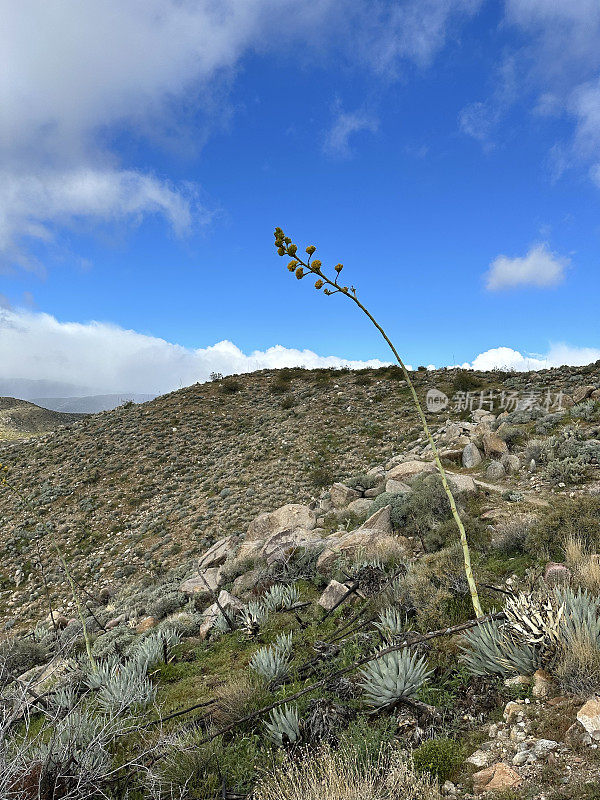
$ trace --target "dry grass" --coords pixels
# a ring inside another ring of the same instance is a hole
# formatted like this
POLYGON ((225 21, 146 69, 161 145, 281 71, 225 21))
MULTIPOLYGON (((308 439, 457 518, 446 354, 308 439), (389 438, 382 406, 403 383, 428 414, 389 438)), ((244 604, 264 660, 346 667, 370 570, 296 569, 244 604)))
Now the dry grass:
POLYGON ((217 727, 221 728, 239 719, 269 701, 269 697, 261 683, 252 676, 244 674, 234 674, 229 682, 218 691, 217 702, 211 712, 212 723, 217 727))
POLYGON ((416 774, 412 766, 398 750, 382 751, 376 761, 368 762, 357 760, 355 751, 343 748, 337 751, 326 747, 313 754, 308 754, 301 760, 288 758, 280 765, 271 770, 260 778, 254 794, 255 800, 395 800, 400 797, 404 800, 441 800, 436 783, 430 777, 416 774))
POLYGON ((582 588, 588 590, 592 595, 600 595, 600 556, 594 553, 590 553, 585 543, 580 537, 570 536, 566 538, 564 545, 566 563, 571 569, 573 573, 575 583, 582 588))
POLYGON ((564 691, 583 697, 587 697, 600 691, 600 651, 596 643, 591 641, 584 633, 572 639, 559 655, 554 671, 564 691))

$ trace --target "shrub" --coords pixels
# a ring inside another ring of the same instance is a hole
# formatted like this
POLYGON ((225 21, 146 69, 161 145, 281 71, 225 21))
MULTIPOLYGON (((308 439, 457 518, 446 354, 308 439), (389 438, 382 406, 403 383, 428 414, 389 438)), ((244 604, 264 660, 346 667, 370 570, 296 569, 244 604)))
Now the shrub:
POLYGON ((180 592, 171 592, 159 598, 149 605, 147 611, 148 615, 160 620, 180 609, 186 602, 186 596, 180 592))
POLYGON ((296 403, 296 401, 293 395, 288 395, 283 398, 280 404, 281 408, 285 410, 291 409, 296 403))
POLYGON ((499 523, 496 527, 493 535, 492 544, 493 550, 502 556, 509 557, 525 552, 527 538, 532 527, 536 520, 534 516, 530 515, 523 518, 506 521, 499 523))
POLYGON ((596 420, 600 415, 600 403, 596 402, 593 400, 588 400, 573 406, 570 410, 571 417, 578 419, 582 419, 588 421, 596 420))
POLYGON ((452 383, 452 388, 454 392, 466 392, 475 390, 482 387, 484 384, 481 378, 480 378, 470 371, 460 369, 462 370, 457 370, 452 383))
POLYGON ((12 677, 16 677, 34 667, 45 663, 49 659, 49 654, 46 648, 41 644, 30 639, 14 639, 0 645, 0 675, 5 671, 12 677))
POLYGON ((238 380, 231 378, 223 380, 220 386, 221 391, 226 394, 230 394, 239 392, 242 388, 242 383, 238 380))
POLYGON ((598 552, 600 548, 600 496, 585 495, 580 497, 558 500, 551 509, 544 512, 528 533, 526 543, 528 551, 537 558, 542 557, 561 561, 564 556, 564 543, 569 538, 578 538, 589 552, 598 552))
POLYGON ((415 769, 419 772, 428 773, 442 782, 448 779, 461 765, 464 755, 463 749, 459 743, 452 739, 446 738, 439 738, 426 741, 413 750, 412 756, 415 769))
POLYGON ((245 674, 234 673, 231 680, 218 691, 215 705, 211 709, 211 718, 214 724, 219 728, 223 727, 244 717, 268 704, 270 695, 265 688, 263 682, 253 677, 245 674))
POLYGON ((382 708, 393 704, 401 699, 413 699, 420 688, 432 672, 428 669, 424 657, 417 658, 416 654, 404 649, 384 654, 369 663, 360 671, 363 678, 361 685, 369 704, 376 708, 382 708))
POLYGON ((471 601, 468 584, 464 574, 462 555, 460 544, 456 543, 437 552, 424 555, 417 561, 410 564, 405 577, 398 581, 397 592, 403 593, 416 612, 418 626, 422 630, 429 630, 461 622, 471 617, 471 601))
POLYGON ((511 448, 516 445, 524 443, 525 433, 521 428, 514 425, 507 425, 497 432, 500 438, 505 441, 507 445, 511 448))
POLYGON ((398 797, 408 800, 440 800, 440 795, 434 782, 429 776, 416 774, 411 764, 398 748, 386 748, 366 763, 356 759, 355 751, 344 746, 335 751, 328 745, 313 753, 307 752, 302 759, 287 757, 282 764, 263 774, 255 789, 254 800, 347 800, 387 800, 398 797))

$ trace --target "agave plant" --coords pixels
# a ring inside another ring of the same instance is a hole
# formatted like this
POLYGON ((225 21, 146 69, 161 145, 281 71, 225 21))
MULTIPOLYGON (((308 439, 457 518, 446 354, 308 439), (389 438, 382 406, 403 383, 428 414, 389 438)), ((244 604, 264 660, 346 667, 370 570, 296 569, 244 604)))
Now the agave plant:
POLYGON ((135 706, 139 708, 144 707, 153 702, 156 695, 156 691, 146 674, 143 663, 138 662, 134 659, 130 659, 125 664, 115 663, 112 668, 105 682, 100 687, 97 694, 97 699, 100 705, 108 710, 120 710, 135 706))
POLYGON ((145 673, 155 668, 166 661, 171 650, 181 639, 180 634, 171 628, 166 628, 159 632, 152 633, 137 644, 132 653, 132 658, 137 661, 145 673))
POLYGON ((300 723, 297 707, 286 704, 272 710, 268 720, 264 724, 267 734, 272 741, 279 746, 286 744, 294 744, 300 740, 300 723))
POLYGON ((368 663, 361 672, 364 679, 360 684, 369 703, 376 708, 382 708, 403 699, 413 699, 420 688, 431 673, 424 657, 417 658, 416 654, 410 652, 406 647, 401 650, 387 653, 368 663))
POLYGON ((277 635, 274 645, 281 653, 287 657, 291 656, 292 650, 292 633, 291 631, 287 633, 283 632, 277 635))
POLYGON ((544 595, 539 592, 535 592, 521 593, 509 598, 504 609, 509 626, 522 641, 537 648, 543 653, 553 652, 560 641, 561 620, 564 612, 564 604, 557 602, 557 595, 544 595))
POLYGON ((270 647, 263 647, 256 651, 251 660, 249 665, 252 670, 269 682, 278 681, 284 679, 289 674, 289 655, 281 650, 276 646, 270 647))
POLYGON ((265 605, 268 611, 277 611, 291 608, 300 599, 300 594, 296 586, 286 586, 282 584, 273 584, 265 595, 263 599, 265 605))
POLYGON ((400 609, 393 607, 388 607, 380 612, 379 617, 379 621, 375 622, 375 626, 386 641, 391 641, 397 636, 401 635, 406 629, 406 616, 402 613, 400 609))
POLYGON ((491 620, 477 625, 476 627, 464 633, 461 644, 461 659, 471 674, 476 676, 520 674, 531 674, 540 666, 540 659, 538 651, 535 645, 529 643, 516 641, 509 635, 509 631, 495 620, 491 620))
POLYGON ((583 640, 600 646, 600 598, 594 597, 586 590, 579 589, 575 591, 569 587, 557 587, 554 591, 555 602, 564 609, 560 622, 560 637, 564 644, 568 645, 578 640, 583 640))

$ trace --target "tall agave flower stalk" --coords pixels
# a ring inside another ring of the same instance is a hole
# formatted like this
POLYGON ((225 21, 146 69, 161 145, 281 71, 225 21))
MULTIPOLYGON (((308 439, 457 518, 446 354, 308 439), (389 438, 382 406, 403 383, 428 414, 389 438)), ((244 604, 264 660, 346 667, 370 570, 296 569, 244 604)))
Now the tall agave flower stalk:
POLYGON ((465 570, 474 610, 477 617, 483 616, 476 583, 472 572, 470 552, 465 529, 457 509, 456 503, 439 456, 438 450, 428 425, 424 412, 408 370, 398 352, 384 329, 358 298, 356 288, 339 284, 340 274, 344 265, 340 263, 334 266, 335 276, 332 280, 324 273, 321 261, 313 258, 316 248, 313 244, 306 248, 306 260, 298 254, 298 247, 286 236, 281 228, 275 228, 275 245, 280 256, 288 256, 292 259, 288 264, 288 268, 299 280, 310 274, 316 276, 315 289, 319 290, 323 289, 326 295, 342 294, 351 300, 369 319, 387 343, 401 369, 410 391, 418 415, 424 431, 432 450, 459 534, 463 552, 465 570))

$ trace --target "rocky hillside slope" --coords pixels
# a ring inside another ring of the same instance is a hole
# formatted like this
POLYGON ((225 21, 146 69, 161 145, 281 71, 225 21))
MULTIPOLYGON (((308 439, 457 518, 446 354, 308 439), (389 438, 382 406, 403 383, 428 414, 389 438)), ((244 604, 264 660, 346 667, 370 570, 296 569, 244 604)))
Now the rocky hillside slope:
MULTIPOLYGON (((405 382, 396 368, 376 371, 288 370, 260 372, 188 387, 145 404, 120 408, 80 420, 31 440, 0 444, 0 462, 9 468, 10 483, 28 495, 28 506, 6 490, 0 492, 0 528, 5 556, 0 567, 0 612, 9 624, 36 614, 43 600, 34 574, 39 557, 45 563, 51 592, 65 601, 66 584, 46 535, 33 535, 42 522, 53 531, 78 580, 97 589, 149 574, 157 575, 192 558, 225 534, 243 534, 256 514, 292 502, 315 502, 325 486, 401 454, 428 455, 405 382)), ((471 419, 472 410, 461 408, 466 398, 480 416, 486 413, 489 393, 512 409, 516 396, 543 399, 562 393, 584 405, 600 385, 600 364, 581 368, 563 368, 528 374, 476 373, 449 370, 415 373, 415 382, 422 399, 432 387, 453 399, 444 412, 428 414, 444 455, 455 462, 472 438, 463 423, 471 419)), ((572 489, 559 475, 502 465, 497 460, 467 466, 516 492, 539 493, 572 489)), ((528 413, 511 412, 513 420, 526 420, 519 430, 505 424, 505 438, 520 447, 539 430, 549 432, 562 420, 540 408, 528 413)), ((598 428, 593 421, 577 418, 577 424, 592 441, 598 428)), ((483 451, 481 435, 474 436, 483 451)))
POLYGON ((10 397, 0 397, 0 440, 11 440, 25 438, 54 430, 60 426, 70 424, 81 419, 82 414, 61 413, 46 409, 30 402, 10 397))
POLYGON ((140 407, 124 408, 76 423, 37 440, 3 446, 0 459, 9 465, 0 513, 3 536, 2 619, 6 642, 0 644, 0 696, 10 746, 0 768, 0 785, 25 789, 50 777, 62 788, 76 778, 76 799, 98 794, 121 800, 131 788, 139 797, 323 799, 330 796, 450 798, 492 797, 504 800, 592 800, 600 795, 597 749, 600 732, 600 365, 528 375, 418 371, 415 378, 470 541, 473 567, 485 618, 476 623, 453 519, 427 442, 415 423, 406 387, 395 369, 360 373, 294 370, 259 373, 184 389, 140 407), (61 753, 49 754, 46 742, 61 731, 61 753), (117 727, 98 728, 109 709, 117 727), (31 711, 24 741, 17 724, 31 711), (99 771, 90 777, 87 752, 99 771))

